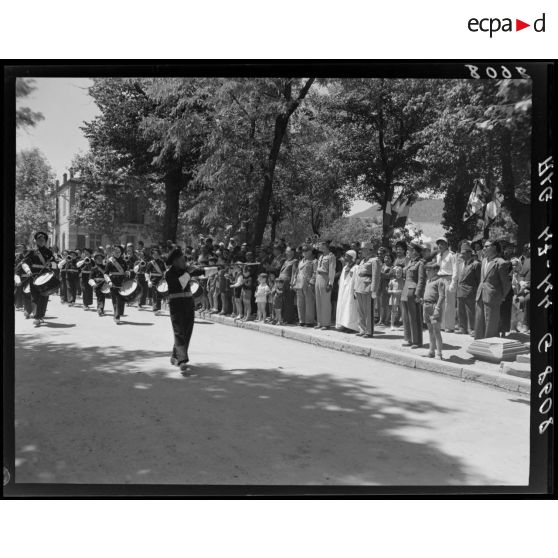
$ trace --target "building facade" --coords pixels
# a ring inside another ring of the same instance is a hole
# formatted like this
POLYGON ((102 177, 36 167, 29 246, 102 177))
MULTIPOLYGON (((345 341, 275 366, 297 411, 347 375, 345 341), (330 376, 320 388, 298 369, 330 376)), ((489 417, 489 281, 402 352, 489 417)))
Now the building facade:
POLYGON ((121 232, 116 238, 111 238, 105 231, 97 229, 93 226, 78 225, 72 221, 71 216, 78 211, 79 188, 83 185, 81 181, 73 177, 68 178, 67 174, 63 174, 62 184, 58 180, 55 195, 53 230, 51 245, 56 246, 61 250, 68 249, 82 249, 86 247, 94 250, 98 247, 120 243, 125 244, 131 241, 135 246, 140 239, 147 246, 154 244, 155 240, 152 234, 150 225, 155 218, 142 208, 141 199, 130 197, 124 210, 124 220, 118 227, 121 232))

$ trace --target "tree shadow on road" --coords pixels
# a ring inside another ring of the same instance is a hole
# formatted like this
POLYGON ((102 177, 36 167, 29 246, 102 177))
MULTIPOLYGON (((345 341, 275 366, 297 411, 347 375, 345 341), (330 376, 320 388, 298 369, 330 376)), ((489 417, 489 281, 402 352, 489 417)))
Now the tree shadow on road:
POLYGON ((16 453, 18 460, 16 482, 101 483, 352 485, 450 485, 498 483, 469 468, 464 461, 441 450, 424 419, 455 420, 455 410, 429 401, 400 399, 358 379, 339 378, 328 374, 304 375, 283 371, 278 367, 258 368, 227 366, 211 362, 194 364, 191 377, 183 378, 169 362, 169 352, 145 349, 130 351, 117 346, 84 348, 62 342, 42 347, 32 334, 19 334, 16 339, 16 453))

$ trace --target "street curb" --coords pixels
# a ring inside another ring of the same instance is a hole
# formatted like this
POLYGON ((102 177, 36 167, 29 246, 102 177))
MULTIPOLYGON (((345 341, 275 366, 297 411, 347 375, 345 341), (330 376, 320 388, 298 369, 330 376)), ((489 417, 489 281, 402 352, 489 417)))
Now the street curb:
POLYGON ((250 321, 246 322, 241 322, 229 317, 214 314, 206 315, 200 312, 195 312, 198 318, 208 320, 230 326, 244 328, 269 334, 355 355, 368 357, 408 367, 453 377, 465 381, 474 382, 499 388, 507 391, 525 394, 530 394, 530 379, 512 376, 501 373, 493 373, 448 362, 442 362, 438 360, 416 356, 410 353, 401 352, 373 347, 365 347, 342 340, 333 340, 315 336, 304 331, 250 321))

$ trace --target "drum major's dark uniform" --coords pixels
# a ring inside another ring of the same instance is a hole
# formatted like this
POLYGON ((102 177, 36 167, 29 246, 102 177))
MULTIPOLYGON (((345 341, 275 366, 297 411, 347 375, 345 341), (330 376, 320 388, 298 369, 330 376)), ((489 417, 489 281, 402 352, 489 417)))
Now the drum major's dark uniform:
POLYGON ((190 288, 189 280, 184 286, 180 280, 188 280, 190 276, 198 276, 203 274, 203 270, 198 268, 180 269, 172 263, 176 258, 181 255, 181 251, 175 250, 168 256, 167 263, 170 266, 165 275, 169 290, 169 308, 174 337, 174 341, 171 360, 173 364, 184 365, 189 361, 188 350, 193 330, 195 313, 194 301, 190 288))

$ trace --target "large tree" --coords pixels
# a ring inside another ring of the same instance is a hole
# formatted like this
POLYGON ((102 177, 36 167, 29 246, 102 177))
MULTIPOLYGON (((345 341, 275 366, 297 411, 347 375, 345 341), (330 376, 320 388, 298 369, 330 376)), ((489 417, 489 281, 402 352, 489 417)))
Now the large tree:
POLYGON ((198 176, 200 191, 190 214, 194 218, 201 217, 205 224, 250 221, 249 233, 251 244, 260 245, 271 215, 276 215, 281 203, 274 191, 276 184, 276 170, 292 115, 299 109, 311 88, 314 78, 303 79, 289 78, 240 78, 214 81, 215 86, 212 97, 214 116, 210 137, 205 146, 205 157, 198 176))
MULTIPOLYGON (((437 93, 437 117, 426 130, 427 141, 420 154, 426 163, 424 179, 435 188, 446 193, 442 223, 448 231, 448 237, 455 244, 460 240, 483 232, 482 216, 463 220, 469 196, 475 184, 480 183, 485 191, 488 202, 497 191, 503 195, 503 214, 510 216, 515 225, 509 229, 521 244, 529 239, 530 207, 530 120, 531 98, 530 83, 525 80, 504 80, 500 81, 484 80, 451 80, 441 84, 437 93)), ((490 233, 487 227, 484 234, 490 233)))
POLYGON ((51 233, 51 220, 54 213, 54 202, 55 176, 53 171, 43 154, 36 148, 26 150, 21 150, 16 157, 15 230, 16 241, 27 243, 35 232, 42 230, 51 233))
POLYGON ((117 167, 114 171, 121 169, 129 176, 152 182, 164 184, 164 210, 162 222, 162 240, 176 240, 180 194, 187 188, 195 174, 206 125, 207 111, 203 99, 205 80, 185 79, 126 79, 104 78, 95 80, 89 91, 102 113, 84 126, 83 130, 90 143, 93 156, 103 156, 108 152, 114 152, 112 159, 117 167), (199 86, 203 90, 198 94, 199 86))
MULTIPOLYGON (((419 178, 424 171, 424 165, 418 155, 425 143, 423 132, 434 117, 435 109, 432 91, 437 82, 430 80, 408 79, 343 79, 331 88, 331 98, 337 113, 337 136, 339 154, 347 179, 351 181, 355 196, 378 205, 383 212, 398 199, 413 201, 420 191, 419 178)), ((387 243, 391 229, 389 219, 383 219, 383 242, 387 243)))

